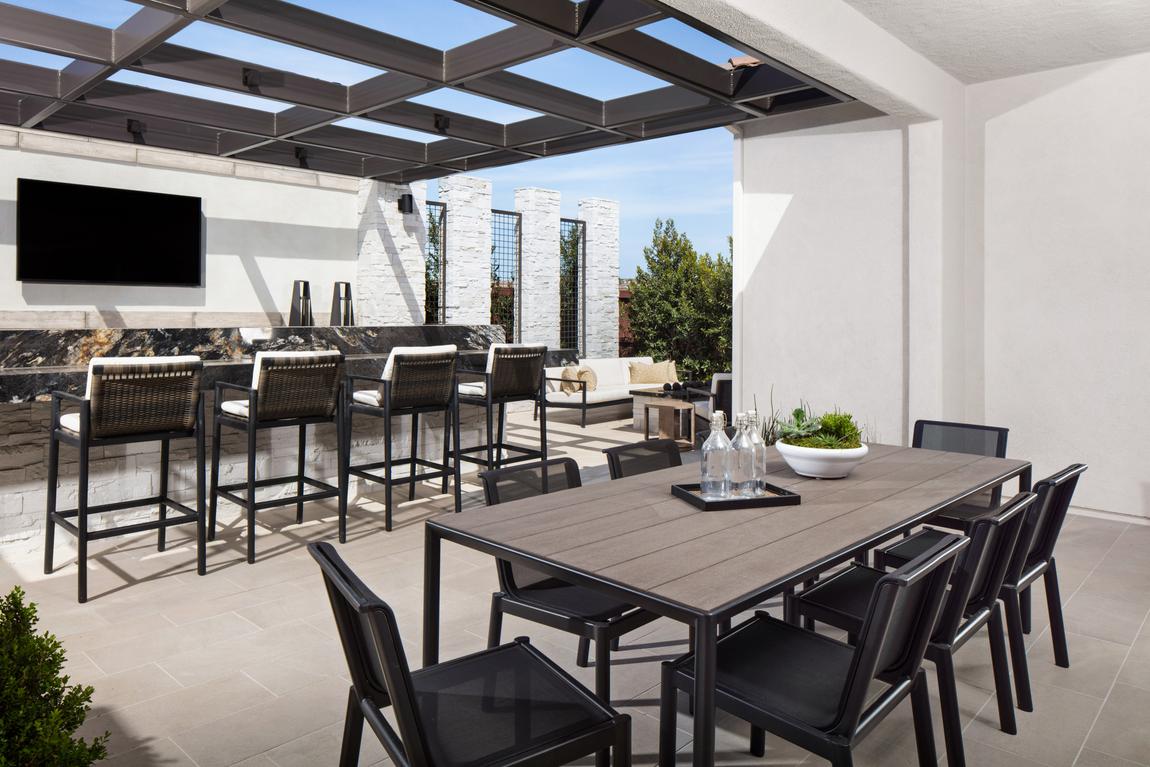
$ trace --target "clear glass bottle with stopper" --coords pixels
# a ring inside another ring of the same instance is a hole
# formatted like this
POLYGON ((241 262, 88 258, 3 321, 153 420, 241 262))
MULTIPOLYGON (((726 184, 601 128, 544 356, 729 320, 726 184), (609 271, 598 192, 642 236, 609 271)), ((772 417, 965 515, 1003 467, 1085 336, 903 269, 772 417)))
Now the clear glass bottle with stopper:
POLYGON ((734 497, 754 497, 756 489, 754 466, 755 454, 748 423, 748 419, 745 413, 740 413, 736 420, 737 432, 732 442, 731 481, 731 492, 734 497))
POLYGON ((724 411, 714 411, 711 416, 711 426, 710 433, 701 449, 701 471, 700 492, 704 499, 709 500, 727 499, 731 494, 730 483, 731 443, 724 430, 726 420, 724 411))
POLYGON ((766 492, 766 481, 767 446, 762 435, 762 424, 757 410, 751 410, 748 414, 750 437, 754 454, 753 464, 754 468, 754 496, 763 496, 766 492))

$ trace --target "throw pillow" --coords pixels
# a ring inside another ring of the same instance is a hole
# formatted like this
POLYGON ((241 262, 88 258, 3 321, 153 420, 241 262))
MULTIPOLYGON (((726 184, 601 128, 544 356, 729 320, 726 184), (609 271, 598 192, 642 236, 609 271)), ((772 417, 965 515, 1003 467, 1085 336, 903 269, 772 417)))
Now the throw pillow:
POLYGON ((667 360, 650 364, 641 362, 629 362, 631 384, 660 384, 678 381, 674 361, 667 360))
POLYGON ((581 394, 582 389, 576 382, 581 381, 585 382, 587 391, 594 391, 597 385, 597 377, 593 370, 587 367, 572 364, 564 367, 561 376, 563 380, 560 385, 560 391, 569 394, 581 394))

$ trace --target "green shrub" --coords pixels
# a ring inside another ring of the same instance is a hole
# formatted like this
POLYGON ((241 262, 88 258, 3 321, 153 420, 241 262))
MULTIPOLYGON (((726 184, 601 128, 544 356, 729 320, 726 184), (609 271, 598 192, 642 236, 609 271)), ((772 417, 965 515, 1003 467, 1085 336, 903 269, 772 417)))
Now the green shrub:
POLYGON ((778 438, 787 444, 794 446, 829 449, 847 449, 860 447, 862 443, 862 432, 851 414, 835 411, 814 417, 806 404, 793 411, 790 419, 778 422, 777 427, 778 438))
POLYGON ((0 601, 0 767, 75 767, 89 765, 106 756, 107 732, 88 743, 72 734, 81 726, 90 707, 93 687, 69 684, 69 677, 61 674, 66 655, 59 639, 47 632, 36 634, 37 612, 35 603, 25 605, 23 589, 17 586, 0 601))

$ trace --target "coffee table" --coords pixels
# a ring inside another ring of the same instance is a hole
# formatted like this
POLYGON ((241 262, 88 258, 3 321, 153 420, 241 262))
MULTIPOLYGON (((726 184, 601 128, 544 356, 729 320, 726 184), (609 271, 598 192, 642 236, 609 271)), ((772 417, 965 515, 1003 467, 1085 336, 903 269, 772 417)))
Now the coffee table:
POLYGON ((694 448, 695 436, 694 406, 691 402, 680 399, 651 397, 643 401, 644 429, 644 438, 649 440, 656 438, 650 434, 650 414, 652 409, 658 410, 658 438, 674 440, 681 450, 690 450, 694 448), (682 434, 681 416, 684 412, 689 413, 688 422, 688 434, 682 434))

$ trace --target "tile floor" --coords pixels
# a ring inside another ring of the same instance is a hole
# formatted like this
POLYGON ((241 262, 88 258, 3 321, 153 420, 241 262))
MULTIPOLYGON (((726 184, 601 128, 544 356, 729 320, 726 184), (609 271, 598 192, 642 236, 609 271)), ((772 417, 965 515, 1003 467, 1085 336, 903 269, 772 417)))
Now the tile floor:
MULTIPOLYGON (((51 578, 40 574, 38 556, 0 560, 0 583, 21 583, 40 607, 42 626, 64 640, 74 680, 95 685, 94 707, 83 733, 111 732, 109 765, 243 765, 269 767, 336 764, 348 681, 321 579, 304 546, 309 541, 335 537, 334 506, 315 504, 303 525, 295 525, 292 508, 262 512, 256 565, 245 564, 242 533, 234 522, 209 549, 209 575, 196 577, 188 539, 157 554, 150 538, 124 539, 98 552, 91 562, 89 604, 75 603, 75 565, 65 563, 51 578)), ((973 640, 957 655, 968 764, 990 767, 1112 767, 1150 763, 1150 528, 1074 515, 1068 520, 1057 552, 1069 630, 1072 668, 1060 670, 1053 663, 1042 594, 1037 592, 1030 653, 1036 713, 1019 713, 1019 735, 1009 736, 997 731, 988 654, 985 643, 973 640)), ((450 503, 427 488, 397 514, 398 529, 383 533, 379 503, 364 497, 353 512, 349 542, 339 550, 371 586, 396 609, 412 659, 419 657, 422 561, 422 521, 450 503)), ((661 620, 627 637, 613 660, 614 704, 632 715, 635 764, 653 764, 657 759, 658 662, 685 650, 685 629, 661 620)), ((490 593, 496 586, 494 567, 488 557, 448 544, 444 547, 443 658, 448 658, 484 647, 490 593)), ((551 422, 552 449, 579 459, 587 482, 607 479, 600 448, 637 439, 627 421, 597 421, 583 431, 561 416, 551 422)), ((915 764, 909 706, 903 706, 861 745, 856 764, 880 767, 915 764)), ((768 765, 819 764, 819 760, 776 739, 769 739, 766 759, 747 754, 747 726, 720 714, 718 763, 768 765)), ((504 636, 526 635, 590 686, 593 670, 574 667, 575 638, 507 617, 504 636)), ((690 762, 690 720, 680 713, 680 762, 690 762)), ((382 749, 367 735, 360 764, 386 763, 382 749)), ((514 417, 512 433, 530 433, 530 415, 514 417)), ((465 506, 481 506, 479 489, 471 484, 465 506)), ((936 706, 936 737, 942 746, 936 706)))

